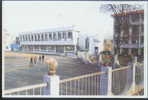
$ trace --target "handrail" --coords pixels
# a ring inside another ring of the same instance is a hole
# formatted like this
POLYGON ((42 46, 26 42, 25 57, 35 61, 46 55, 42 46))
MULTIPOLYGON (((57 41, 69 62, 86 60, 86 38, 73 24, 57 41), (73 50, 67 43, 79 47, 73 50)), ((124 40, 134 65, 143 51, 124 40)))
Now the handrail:
POLYGON ((2 93, 7 94, 17 92, 31 89, 36 88, 46 87, 48 85, 45 83, 41 83, 43 84, 39 84, 27 86, 19 88, 10 89, 8 90, 4 90, 4 92, 2 93))
MULTIPOLYGON (((94 72, 96 73, 86 74, 87 75, 78 76, 71 78, 61 80, 60 83, 68 82, 69 81, 78 80, 84 78, 93 76, 98 75, 105 74, 107 72, 94 72)), ((127 67, 117 68, 118 69, 114 69, 110 72, 120 71, 118 70, 124 70, 130 68, 128 65, 127 67)))
POLYGON ((107 72, 95 72, 97 73, 93 73, 84 75, 71 78, 61 80, 60 83, 62 83, 74 80, 78 80, 84 78, 93 76, 98 75, 105 74, 107 72))

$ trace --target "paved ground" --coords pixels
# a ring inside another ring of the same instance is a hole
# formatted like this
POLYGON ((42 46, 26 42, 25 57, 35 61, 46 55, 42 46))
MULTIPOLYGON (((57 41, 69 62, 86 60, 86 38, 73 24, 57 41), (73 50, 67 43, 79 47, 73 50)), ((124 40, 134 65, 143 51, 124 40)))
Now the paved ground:
MULTIPOLYGON (((5 59, 5 68, 4 66, 5 72, 5 89, 8 89, 20 87, 29 85, 38 84, 43 82, 43 77, 46 73, 47 75, 47 65, 39 63, 31 67, 29 65, 29 59, 25 57, 20 57, 12 56, 10 57, 6 56, 5 59)), ((96 65, 88 64, 84 64, 78 59, 69 57, 55 56, 49 56, 55 58, 58 62, 58 67, 57 74, 61 77, 59 78, 63 79, 71 77, 77 76, 94 72, 96 72, 98 71, 98 67, 97 69, 96 65)))

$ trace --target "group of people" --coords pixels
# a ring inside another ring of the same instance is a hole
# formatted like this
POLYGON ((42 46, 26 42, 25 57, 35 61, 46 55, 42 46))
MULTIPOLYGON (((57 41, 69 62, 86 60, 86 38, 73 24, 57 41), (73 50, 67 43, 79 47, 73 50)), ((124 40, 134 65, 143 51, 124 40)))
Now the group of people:
POLYGON ((41 62, 42 63, 43 63, 45 59, 45 55, 40 55, 42 56, 34 56, 30 57, 30 64, 37 64, 37 61, 41 62))

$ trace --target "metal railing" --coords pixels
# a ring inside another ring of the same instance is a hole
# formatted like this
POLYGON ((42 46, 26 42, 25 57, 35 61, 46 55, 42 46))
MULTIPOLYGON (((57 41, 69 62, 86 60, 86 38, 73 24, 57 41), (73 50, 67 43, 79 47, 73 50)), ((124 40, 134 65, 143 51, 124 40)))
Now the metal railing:
POLYGON ((61 80, 60 83, 60 95, 99 95, 99 77, 100 79, 99 75, 107 73, 105 72, 95 72, 97 73, 93 73, 85 75, 80 76, 67 79, 61 80))
POLYGON ((22 87, 21 88, 17 88, 13 89, 5 90, 3 92, 4 95, 43 95, 43 88, 47 86, 47 84, 45 83, 40 84, 34 85, 22 87))
MULTIPOLYGON (((59 95, 96 95, 100 95, 101 89, 100 89, 102 85, 101 84, 100 79, 101 75, 107 75, 108 77, 106 78, 107 86, 109 89, 108 84, 109 76, 109 71, 105 72, 98 72, 84 75, 76 77, 60 80, 60 87, 59 89, 60 91, 59 95)), ((127 66, 123 67, 111 70, 112 75, 111 84, 111 91, 113 95, 120 95, 124 93, 124 91, 128 92, 126 91, 132 86, 133 80, 133 67, 131 66, 127 66)), ((43 91, 44 89, 44 88, 48 87, 47 83, 43 83, 41 84, 33 85, 20 88, 10 89, 11 90, 6 90, 2 93, 5 95, 40 95, 44 95, 43 91)), ((138 64, 134 67, 136 67, 135 80, 136 85, 141 85, 142 82, 143 84, 143 66, 142 64, 138 64)), ((108 94, 107 92, 106 96, 108 94)), ((105 82, 104 84, 106 84, 105 82)))
POLYGON ((130 87, 132 84, 132 73, 133 69, 132 71, 132 66, 127 66, 117 69, 113 70, 112 73, 112 92, 114 95, 118 95, 122 94, 122 93, 127 91, 130 87))
MULTIPOLYGON (((108 90, 112 90, 109 92, 112 92, 113 95, 118 95, 123 94, 129 90, 133 84, 134 83, 136 84, 134 85, 142 86, 143 85, 144 77, 144 65, 137 62, 130 66, 125 66, 120 68, 114 69, 109 71, 109 70, 101 72, 97 72, 80 76, 75 77, 62 80, 60 80, 59 86, 59 95, 97 95, 101 95, 102 90, 101 90, 103 85, 105 85, 104 87, 108 88, 107 89, 106 95, 108 94, 108 90), (105 79, 103 79, 105 83, 101 82, 101 77, 105 77, 105 79), (111 87, 110 85, 111 83, 111 87)), ((50 85, 49 87, 47 83, 44 83, 40 84, 18 88, 8 90, 4 90, 3 93, 5 95, 44 95, 44 88, 45 88, 51 92, 50 89, 50 85)), ((19 56, 25 56, 26 58, 26 55, 21 55, 19 56)), ((53 76, 50 76, 49 81, 50 79, 53 76)), ((27 55, 28 56, 30 57, 30 55, 27 55)), ((50 82, 49 83, 51 86, 50 82)), ((143 87, 139 87, 141 88, 143 87)))
MULTIPOLYGON (((108 93, 108 85, 111 83, 108 83, 109 77, 109 72, 97 72, 95 73, 89 74, 80 76, 67 79, 61 80, 60 83, 60 95, 102 95, 99 93, 103 90, 99 89, 104 85, 107 84, 105 87, 107 88, 106 96, 108 93), (103 85, 101 85, 100 79, 103 75, 107 75, 105 83, 103 83, 103 85)), ((111 71, 112 75, 111 84, 111 89, 112 95, 121 95, 128 91, 132 86, 133 80, 133 66, 125 66, 120 68, 114 69, 111 71)), ((136 67, 135 77, 135 81, 137 85, 143 83, 143 65, 141 64, 136 64, 135 69, 136 67)))

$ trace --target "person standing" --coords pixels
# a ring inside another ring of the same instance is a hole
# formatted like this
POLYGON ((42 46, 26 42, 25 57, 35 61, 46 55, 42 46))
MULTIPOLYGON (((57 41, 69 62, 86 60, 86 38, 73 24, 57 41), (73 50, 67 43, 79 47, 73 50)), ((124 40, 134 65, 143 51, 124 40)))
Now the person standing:
POLYGON ((46 56, 42 55, 42 64, 44 61, 45 57, 46 56))

